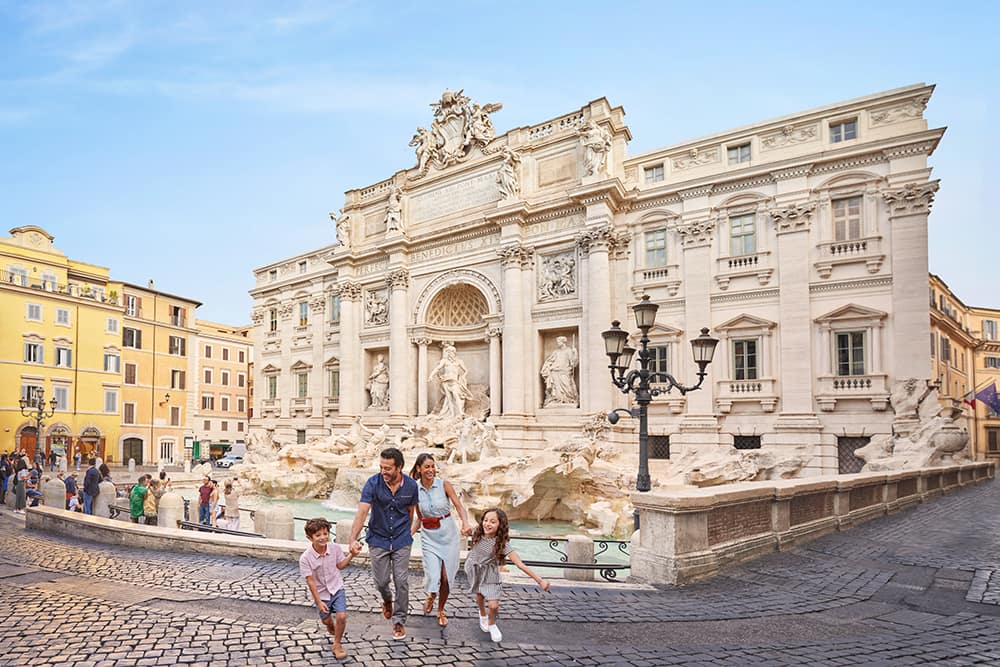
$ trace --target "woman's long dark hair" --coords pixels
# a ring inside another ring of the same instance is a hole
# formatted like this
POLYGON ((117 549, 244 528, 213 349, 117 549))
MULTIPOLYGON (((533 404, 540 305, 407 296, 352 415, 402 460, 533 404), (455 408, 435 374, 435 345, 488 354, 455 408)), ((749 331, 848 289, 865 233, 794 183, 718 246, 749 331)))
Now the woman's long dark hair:
POLYGON ((419 454, 414 465, 410 472, 410 476, 415 480, 419 481, 420 477, 419 468, 428 460, 434 460, 432 454, 426 452, 419 454))
POLYGON ((506 558, 504 551, 509 541, 509 522, 506 513, 501 509, 495 507, 486 510, 480 517, 476 528, 472 537, 472 545, 477 544, 484 536, 483 520, 488 513, 492 512, 496 513, 498 520, 498 525, 493 552, 493 556, 497 564, 501 567, 504 563, 506 558))

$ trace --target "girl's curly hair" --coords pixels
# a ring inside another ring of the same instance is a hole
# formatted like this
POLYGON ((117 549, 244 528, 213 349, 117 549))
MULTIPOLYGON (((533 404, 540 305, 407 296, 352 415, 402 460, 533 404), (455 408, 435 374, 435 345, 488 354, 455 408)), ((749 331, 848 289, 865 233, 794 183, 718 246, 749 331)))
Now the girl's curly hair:
POLYGON ((507 515, 502 509, 494 507, 486 510, 480 517, 472 538, 472 542, 473 546, 479 542, 484 536, 483 521, 487 514, 492 512, 496 514, 499 524, 497 529, 496 538, 493 551, 493 556, 498 565, 502 566, 505 562, 506 558, 504 552, 509 542, 509 523, 507 515))

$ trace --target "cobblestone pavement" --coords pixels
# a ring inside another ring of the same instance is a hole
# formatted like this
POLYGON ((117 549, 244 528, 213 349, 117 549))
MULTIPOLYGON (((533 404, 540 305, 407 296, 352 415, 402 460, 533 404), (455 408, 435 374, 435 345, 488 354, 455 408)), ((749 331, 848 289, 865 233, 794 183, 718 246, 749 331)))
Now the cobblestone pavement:
MULTIPOLYGON (((509 585, 500 606, 504 642, 494 646, 478 628, 470 598, 459 591, 448 605, 453 623, 444 631, 414 609, 422 598, 420 576, 411 576, 411 615, 405 641, 392 640, 387 622, 376 612, 377 601, 367 569, 346 568, 349 613, 346 663, 360 665, 895 665, 1000 665, 1000 485, 994 483, 960 490, 918 507, 729 569, 709 582, 684 587, 576 586, 558 581, 549 595, 523 585, 509 585)), ((141 550, 86 543, 24 530, 22 521, 9 512, 0 513, 0 665, 336 664, 294 564, 141 550)))

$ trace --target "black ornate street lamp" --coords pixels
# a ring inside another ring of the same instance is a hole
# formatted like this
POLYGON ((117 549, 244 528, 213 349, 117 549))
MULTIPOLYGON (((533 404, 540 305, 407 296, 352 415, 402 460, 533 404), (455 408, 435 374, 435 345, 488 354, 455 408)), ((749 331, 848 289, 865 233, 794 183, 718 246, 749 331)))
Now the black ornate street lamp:
POLYGON ((610 361, 609 367, 613 384, 626 394, 633 393, 638 407, 631 409, 618 408, 607 415, 611 424, 617 423, 620 412, 639 419, 639 467, 636 486, 637 490, 644 492, 652 489, 648 464, 648 443, 647 408, 653 397, 677 389, 682 395, 700 388, 707 374, 706 368, 712 361, 718 340, 709 335, 709 328, 702 328, 699 336, 691 340, 694 359, 698 366, 698 382, 692 386, 683 386, 669 373, 655 372, 651 369, 653 361, 648 348, 649 340, 648 333, 654 324, 658 305, 650 301, 649 296, 645 294, 633 308, 637 325, 641 332, 640 345, 638 352, 639 368, 628 370, 637 350, 626 345, 630 334, 620 328, 620 321, 614 320, 610 329, 602 333, 610 361))
POLYGON ((44 388, 38 388, 31 393, 31 398, 22 397, 19 401, 19 405, 22 416, 34 419, 36 422, 36 447, 41 445, 41 438, 42 428, 45 420, 54 415, 58 402, 54 396, 49 402, 50 410, 45 410, 44 392, 44 388))

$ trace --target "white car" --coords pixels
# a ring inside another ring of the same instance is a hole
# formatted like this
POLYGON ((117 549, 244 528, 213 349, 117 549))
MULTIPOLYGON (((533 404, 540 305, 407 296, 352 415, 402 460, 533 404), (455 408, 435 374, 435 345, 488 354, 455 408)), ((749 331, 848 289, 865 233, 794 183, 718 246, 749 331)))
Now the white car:
POLYGON ((216 467, 221 468, 230 468, 234 465, 243 462, 243 457, 238 455, 228 455, 220 459, 215 462, 216 467))

